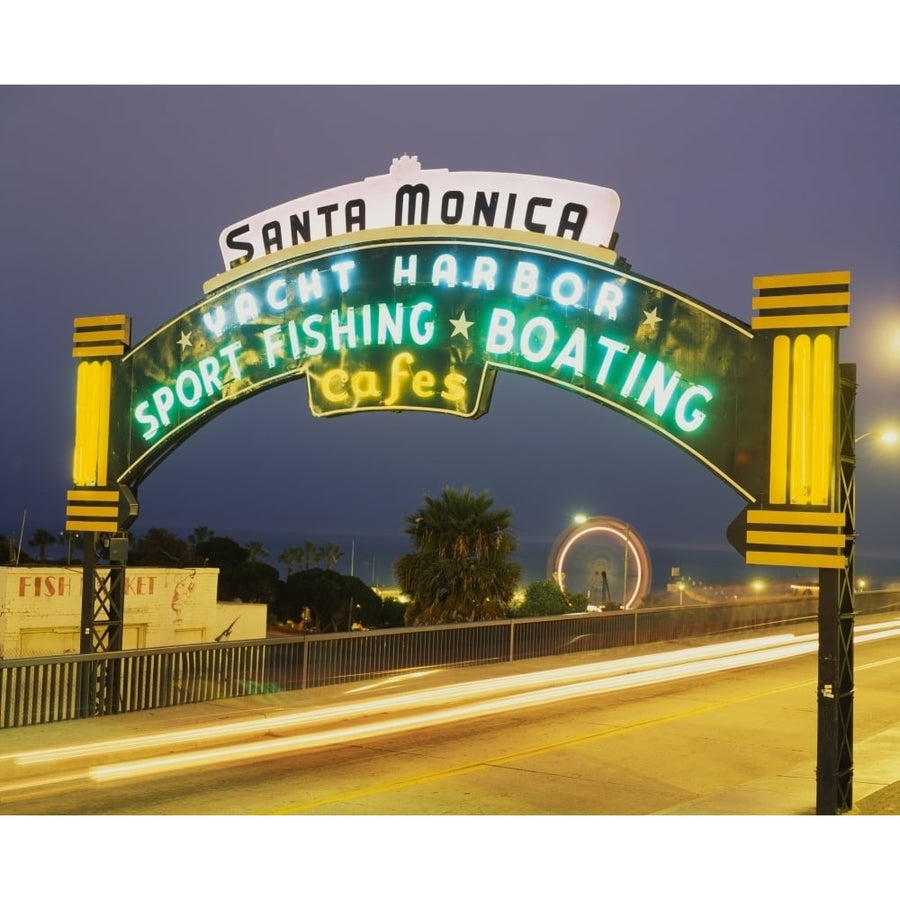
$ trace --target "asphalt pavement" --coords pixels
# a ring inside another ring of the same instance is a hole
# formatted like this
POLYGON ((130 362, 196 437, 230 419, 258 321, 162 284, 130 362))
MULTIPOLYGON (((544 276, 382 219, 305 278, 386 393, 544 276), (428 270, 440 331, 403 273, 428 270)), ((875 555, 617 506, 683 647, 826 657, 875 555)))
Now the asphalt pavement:
MULTIPOLYGON (((65 781, 67 774, 91 765, 130 761, 151 753, 134 746, 129 740, 167 731, 238 722, 264 723, 267 718, 338 703, 347 696, 347 685, 226 699, 217 701, 48 724, 0 730, 0 816, 4 811, 4 797, 9 801, 22 796, 36 780, 35 772, 65 781), (119 745, 80 755, 59 753, 41 766, 22 766, 22 756, 117 740, 119 745)), ((726 792, 696 798, 661 812, 666 815, 761 815, 794 816, 815 814, 816 780, 814 769, 808 763, 777 775, 743 783, 726 792)), ((853 815, 892 815, 900 813, 900 720, 884 730, 854 744, 853 815)), ((530 660, 514 663, 445 670, 439 675, 443 684, 537 671, 547 667, 547 660, 530 660)), ((578 665, 582 654, 574 654, 563 662, 555 659, 555 665, 578 665)))

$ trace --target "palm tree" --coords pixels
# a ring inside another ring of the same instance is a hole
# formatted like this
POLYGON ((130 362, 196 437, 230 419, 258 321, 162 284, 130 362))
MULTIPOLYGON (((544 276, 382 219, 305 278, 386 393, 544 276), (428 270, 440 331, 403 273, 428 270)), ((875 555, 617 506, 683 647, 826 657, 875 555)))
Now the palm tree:
POLYGON ((303 558, 303 550, 295 546, 284 548, 277 560, 286 567, 288 577, 292 574, 294 567, 299 565, 303 558))
POLYGON ((209 540, 215 536, 215 532, 206 526, 199 526, 194 529, 192 534, 188 536, 187 543, 189 547, 190 556, 192 560, 196 560, 198 546, 209 540))
POLYGON ((416 551, 398 558, 395 568, 401 590, 412 599, 405 617, 410 624, 435 624, 493 619, 505 615, 521 573, 519 565, 507 560, 516 547, 516 540, 510 533, 511 511, 492 509, 493 499, 485 492, 473 496, 468 487, 459 493, 446 486, 437 500, 426 495, 424 506, 407 518, 404 530, 411 538, 416 551))
POLYGON ((43 562, 46 558, 46 547, 57 543, 57 536, 47 530, 39 527, 34 533, 29 541, 29 546, 39 548, 39 560, 43 562))
POLYGON ((341 548, 337 545, 328 541, 321 549, 319 558, 325 561, 327 569, 332 569, 333 567, 343 555, 341 548))
POLYGON ((261 558, 268 557, 268 552, 260 541, 252 540, 244 546, 248 553, 248 560, 251 562, 256 562, 261 558))
POLYGON ((315 562, 319 561, 322 557, 322 550, 311 541, 307 540, 300 550, 301 558, 303 559, 305 569, 309 570, 315 562))

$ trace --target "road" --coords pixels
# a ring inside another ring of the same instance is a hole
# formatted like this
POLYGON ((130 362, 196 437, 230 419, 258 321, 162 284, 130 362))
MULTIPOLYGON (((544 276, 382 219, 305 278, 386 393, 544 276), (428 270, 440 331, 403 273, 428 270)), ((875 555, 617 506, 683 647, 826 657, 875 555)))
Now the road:
MULTIPOLYGON (((815 804, 817 646, 813 637, 785 648, 783 638, 671 649, 632 658, 603 654, 532 662, 523 670, 500 666, 430 673, 305 695, 302 710, 284 703, 261 718, 235 720, 239 733, 168 732, 154 747, 123 761, 120 754, 96 754, 78 775, 0 796, 0 812, 6 815, 622 815, 778 812, 776 795, 771 809, 730 808, 749 784, 794 782, 791 773, 801 772, 811 814, 815 804)), ((864 641, 865 631, 857 626, 855 744, 899 722, 895 685, 900 681, 900 635, 864 641)), ((31 760, 35 773, 54 771, 51 760, 31 760)))

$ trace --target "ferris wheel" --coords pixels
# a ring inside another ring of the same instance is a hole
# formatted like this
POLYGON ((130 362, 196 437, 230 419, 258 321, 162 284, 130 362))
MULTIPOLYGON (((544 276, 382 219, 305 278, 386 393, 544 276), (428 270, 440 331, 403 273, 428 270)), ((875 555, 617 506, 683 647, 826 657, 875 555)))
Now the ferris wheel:
POLYGON ((548 576, 567 592, 585 594, 589 606, 610 608, 636 609, 649 592, 652 582, 652 570, 646 546, 631 526, 624 522, 610 517, 591 517, 578 522, 559 536, 553 546, 548 562, 548 576))

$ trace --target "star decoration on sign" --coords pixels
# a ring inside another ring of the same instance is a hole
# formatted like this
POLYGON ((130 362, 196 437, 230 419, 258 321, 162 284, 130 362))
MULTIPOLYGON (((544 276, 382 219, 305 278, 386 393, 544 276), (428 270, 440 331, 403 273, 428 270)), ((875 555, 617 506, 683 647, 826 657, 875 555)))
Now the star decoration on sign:
POLYGON ((648 325, 653 327, 663 320, 657 315, 658 307, 654 307, 651 311, 644 311, 644 321, 641 325, 648 325))
POLYGON ((457 335, 462 335, 464 338, 469 339, 469 335, 468 333, 474 322, 467 319, 465 312, 462 312, 458 318, 449 320, 454 329, 451 334, 451 338, 457 335))
POLYGON ((186 333, 183 330, 181 333, 181 338, 176 342, 181 346, 182 352, 186 352, 187 348, 192 347, 190 332, 186 333))

